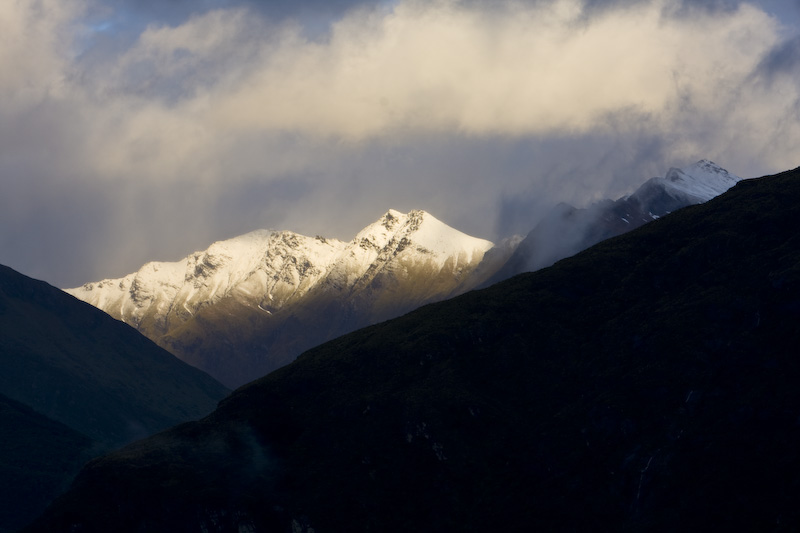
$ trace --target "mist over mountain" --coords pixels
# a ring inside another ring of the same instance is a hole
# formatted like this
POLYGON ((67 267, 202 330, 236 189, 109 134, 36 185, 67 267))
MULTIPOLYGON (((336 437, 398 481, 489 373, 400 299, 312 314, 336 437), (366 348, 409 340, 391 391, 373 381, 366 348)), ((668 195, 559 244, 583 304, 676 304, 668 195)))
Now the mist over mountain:
POLYGON ((727 190, 740 179, 705 159, 684 169, 671 169, 664 178, 652 178, 632 194, 613 202, 608 200, 580 210, 561 204, 522 240, 512 237, 496 245, 461 233, 421 210, 405 214, 392 210, 357 234, 349 243, 322 237, 309 237, 286 231, 261 230, 220 242, 175 263, 152 262, 126 277, 90 283, 67 291, 132 326, 186 362, 205 370, 230 387, 239 386, 286 364, 307 349, 345 333, 392 318, 425 304, 451 297, 479 286, 492 284, 522 272, 536 270, 612 236, 621 234, 680 208, 705 201, 727 190))
POLYGON ((610 239, 556 265, 419 309, 399 318, 352 333, 305 353, 294 362, 232 393, 212 415, 134 444, 87 465, 74 484, 28 531, 364 531, 625 530, 793 530, 800 527, 800 441, 797 346, 800 339, 800 242, 795 225, 800 215, 800 169, 774 176, 743 181, 717 199, 672 213, 625 235, 610 239))
MULTIPOLYGON (((0 269, 0 486, 0 529, 22 523, 65 487, 84 458, 206 413, 232 388, 278 370, 308 349, 366 325, 387 336, 339 347, 312 375, 303 371, 241 419, 262 422, 217 426, 219 439, 197 437, 204 425, 181 426, 159 465, 139 463, 132 492, 86 469, 112 510, 101 530, 116 530, 114 512, 141 530, 400 529, 528 529, 525 512, 546 529, 566 528, 583 517, 598 529, 616 529, 622 508, 628 529, 650 529, 648 504, 670 490, 668 507, 681 517, 705 501, 709 510, 767 509, 731 524, 710 521, 697 529, 793 527, 793 512, 781 503, 795 481, 768 486, 758 472, 793 472, 794 425, 797 414, 790 391, 780 400, 724 411, 715 408, 747 390, 739 381, 775 364, 789 378, 794 372, 764 331, 770 305, 753 311, 738 285, 717 285, 719 302, 690 268, 706 300, 692 308, 687 297, 694 292, 654 266, 659 278, 636 284, 640 255, 625 255, 603 282, 576 268, 588 280, 652 297, 652 287, 683 290, 674 307, 653 296, 636 314, 659 313, 660 322, 628 337, 605 312, 627 292, 593 302, 585 279, 554 284, 563 289, 532 315, 516 298, 539 301, 540 292, 503 293, 477 304, 470 292, 523 271, 559 267, 558 260, 651 219, 657 225, 704 196, 684 168, 654 182, 637 198, 623 198, 650 176, 707 156, 750 178, 796 166, 800 134, 800 3, 796 0, 202 0, 0 0, 0 264, 61 287, 95 286, 73 290, 124 323, 51 293, 53 288, 0 269), (653 446, 673 414, 679 400, 694 423, 724 429, 687 442, 696 483, 725 476, 725 461, 757 456, 759 468, 744 477, 763 490, 725 498, 736 478, 684 492, 683 474, 666 467, 687 450, 653 446), (701 363, 631 370, 662 393, 642 394, 639 380, 619 396, 594 394, 643 352, 663 360, 657 333, 665 330, 677 350, 695 349, 701 363), (574 421, 584 397, 625 399, 585 416, 586 424, 545 423, 539 415, 574 421), (466 307, 445 312, 460 319, 445 328, 424 306, 453 298, 466 307), (414 310, 432 321, 384 329, 381 322, 414 310), (514 363, 515 352, 536 349, 549 356, 548 363, 514 363), (546 480, 531 511, 523 511, 530 478, 546 480), (486 362, 474 363, 467 334, 487 344, 486 362), (589 304, 589 313, 558 304, 569 295, 589 304), (149 498, 155 518, 139 511, 138 489, 149 498), (685 316, 693 308, 688 337, 671 322, 685 316), (751 338, 766 339, 764 355, 751 356, 751 338), (717 342, 734 344, 723 363, 717 361, 717 342), (524 318, 492 318, 509 304, 524 318), (656 398, 651 423, 636 410, 656 398), (563 354, 579 358, 567 368, 552 363, 563 354), (702 377, 718 369, 723 378, 703 387, 702 377), (534 224, 558 201, 565 202, 535 229, 534 224), (162 500, 156 476, 168 469, 162 500), (380 359, 347 358, 358 350, 373 354, 380 359), (396 450, 399 442, 414 446, 410 456, 396 450), (691 331, 712 319, 718 321, 695 336, 691 331), (180 488, 185 507, 169 495, 180 488)), ((659 259, 681 269, 699 258, 723 256, 745 231, 738 227, 721 237, 684 245, 659 259)), ((791 243, 758 257, 762 264, 780 264, 758 278, 792 286, 791 243)), ((736 270, 722 275, 748 285, 736 270)))
POLYGON ((683 169, 671 168, 664 177, 654 177, 643 184, 634 193, 622 197, 615 201, 603 200, 581 209, 562 203, 558 205, 528 233, 502 268, 483 284, 487 286, 520 273, 539 270, 613 236, 620 235, 684 207, 705 202, 728 190, 741 179, 709 160, 702 160, 683 169))

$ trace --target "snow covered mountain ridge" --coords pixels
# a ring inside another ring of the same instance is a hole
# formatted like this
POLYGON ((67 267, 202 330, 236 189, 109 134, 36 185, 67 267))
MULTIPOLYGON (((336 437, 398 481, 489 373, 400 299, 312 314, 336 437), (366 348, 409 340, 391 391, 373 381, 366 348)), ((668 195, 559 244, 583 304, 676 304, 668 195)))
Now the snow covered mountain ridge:
POLYGON ((151 262, 123 278, 102 280, 66 291, 134 327, 183 360, 206 371, 229 387, 235 387, 289 362, 305 350, 350 331, 404 314, 422 305, 454 296, 482 285, 541 268, 614 235, 618 235, 688 205, 704 202, 725 191, 741 179, 704 159, 683 169, 671 168, 663 178, 651 178, 632 194, 615 201, 607 200, 581 210, 566 206, 547 217, 520 243, 518 239, 495 247, 491 242, 466 235, 423 211, 400 212, 391 210, 359 232, 351 241, 304 236, 290 231, 259 230, 216 243, 177 262, 151 262))
POLYGON ((544 217, 522 241, 508 260, 485 284, 491 284, 520 273, 538 270, 581 251, 608 238, 620 235, 684 207, 705 202, 725 192, 741 179, 710 161, 705 159, 683 168, 671 168, 664 177, 654 177, 644 183, 634 192, 615 200, 603 200, 581 209, 565 204, 560 204, 544 217))
MULTIPOLYGON (((251 316, 250 322, 279 317, 295 316, 314 302, 344 302, 337 310, 343 324, 364 325, 393 317, 425 303, 446 298, 474 287, 471 275, 493 243, 467 235, 448 226, 425 211, 401 212, 390 210, 379 219, 362 230, 349 242, 319 237, 308 237, 288 231, 260 230, 212 244, 207 250, 196 252, 177 262, 151 262, 126 277, 90 283, 65 291, 99 308, 134 327, 180 357, 218 376, 219 372, 193 361, 191 354, 183 354, 175 339, 198 318, 205 325, 218 307, 230 314, 251 316)), ((340 334, 350 327, 329 327, 340 334)), ((237 384, 229 378, 226 383, 237 384)))
POLYGON ((241 236, 214 243, 205 251, 196 252, 177 262, 149 262, 138 271, 118 279, 108 279, 65 291, 101 309, 117 318, 141 330, 148 336, 163 334, 172 326, 186 321, 202 309, 229 295, 236 295, 249 300, 256 298, 254 304, 271 308, 304 291, 321 277, 345 247, 345 243, 334 239, 312 238, 285 231, 258 230, 241 236))
POLYGON ((657 185, 662 188, 673 197, 685 199, 690 204, 703 203, 725 192, 736 184, 741 178, 730 173, 726 170, 709 160, 703 159, 682 169, 671 167, 663 178, 657 177, 652 179, 645 184, 657 185))
POLYGON ((365 285, 383 270, 400 268, 395 261, 408 270, 409 265, 425 263, 440 273, 444 268, 455 274, 476 265, 493 245, 490 241, 471 237, 444 224, 425 211, 411 211, 408 215, 391 209, 379 220, 363 229, 349 243, 317 236, 313 238, 286 231, 259 230, 212 244, 207 250, 196 252, 177 262, 149 262, 136 272, 119 279, 108 279, 65 291, 138 328, 154 329, 142 323, 155 309, 155 333, 162 333, 177 322, 184 322, 203 308, 229 296, 248 302, 268 313, 276 311, 288 302, 295 301, 321 283, 348 292, 365 285))

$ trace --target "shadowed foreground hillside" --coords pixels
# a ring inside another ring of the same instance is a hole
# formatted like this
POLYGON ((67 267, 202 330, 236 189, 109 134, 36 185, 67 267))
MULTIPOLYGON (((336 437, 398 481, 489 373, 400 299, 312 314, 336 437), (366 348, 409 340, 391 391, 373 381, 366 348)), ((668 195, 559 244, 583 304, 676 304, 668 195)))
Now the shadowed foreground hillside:
POLYGON ((42 281, 32 279, 0 264, 0 393, 29 406, 41 414, 64 424, 108 446, 118 446, 187 420, 196 419, 210 412, 229 391, 207 374, 180 361, 131 328, 93 307, 42 281))
POLYGON ((38 516, 52 499, 68 488, 74 476, 86 461, 110 450, 188 420, 195 420, 210 413, 229 391, 205 373, 178 360, 131 328, 89 305, 44 282, 29 278, 0 264, 0 532, 17 530, 38 516))
POLYGON ((74 476, 85 462, 100 452, 91 439, 59 423, 46 418, 31 409, 0 394, 0 427, 2 434, 0 441, 0 533, 15 531, 40 514, 50 501, 66 489, 74 476))
POLYGON ((609 530, 795 530, 800 527, 800 362, 797 356, 800 334, 800 170, 745 182, 705 205, 687 208, 538 272, 418 310, 404 317, 351 334, 306 353, 292 364, 234 392, 205 420, 182 425, 90 463, 72 486, 29 531, 394 531, 609 530))

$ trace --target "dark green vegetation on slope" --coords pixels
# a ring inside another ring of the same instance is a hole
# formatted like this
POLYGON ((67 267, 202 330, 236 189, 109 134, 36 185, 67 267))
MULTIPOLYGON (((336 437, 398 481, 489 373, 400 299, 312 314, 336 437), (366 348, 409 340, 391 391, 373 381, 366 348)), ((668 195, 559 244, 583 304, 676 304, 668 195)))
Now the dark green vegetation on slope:
POLYGON ((317 531, 583 530, 800 529, 800 360, 797 355, 800 330, 800 170, 742 183, 720 198, 681 211, 555 265, 346 336, 303 354, 296 362, 234 392, 211 416, 134 444, 87 465, 71 488, 30 531, 228 531, 247 524, 254 531, 284 531, 311 526, 317 531))
POLYGON ((211 412, 228 390, 208 375, 183 363, 123 323, 43 282, 32 279, 0 265, 0 397, 4 398, 0 427, 3 443, 0 447, 0 485, 10 493, 0 496, 0 528, 21 527, 38 515, 49 501, 66 488, 81 465, 91 457, 182 422, 199 418, 211 412))

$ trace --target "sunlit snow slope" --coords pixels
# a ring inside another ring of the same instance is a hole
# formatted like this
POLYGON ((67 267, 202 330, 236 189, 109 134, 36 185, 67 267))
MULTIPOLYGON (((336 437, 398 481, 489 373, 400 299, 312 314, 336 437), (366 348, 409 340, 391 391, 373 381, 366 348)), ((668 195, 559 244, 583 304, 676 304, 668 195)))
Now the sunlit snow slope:
POLYGON ((345 332, 401 314, 421 305, 467 291, 483 280, 471 275, 493 243, 457 231, 422 210, 405 214, 392 210, 357 234, 350 243, 319 237, 308 237, 285 231, 260 230, 214 244, 175 263, 152 262, 123 278, 90 283, 67 292, 128 323, 181 358, 205 370, 230 386, 240 385, 286 363, 306 349, 345 332))
POLYGON ((683 169, 671 168, 663 178, 652 178, 632 194, 613 202, 608 200, 583 209, 560 205, 519 244, 519 240, 494 248, 491 242, 458 232, 424 211, 399 212, 392 209, 357 234, 350 242, 300 235, 287 231, 260 230, 218 243, 174 263, 152 262, 122 279, 104 280, 66 291, 131 325, 185 361, 206 371, 230 387, 238 386, 292 361, 300 353, 318 344, 359 328, 395 317, 424 304, 448 298, 486 283, 492 283, 525 271, 536 270, 612 236, 619 235, 682 207, 707 201, 729 189, 740 179, 710 161, 702 160, 683 169))

